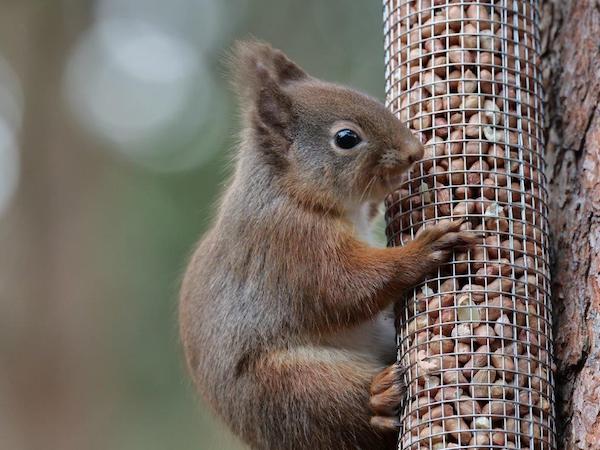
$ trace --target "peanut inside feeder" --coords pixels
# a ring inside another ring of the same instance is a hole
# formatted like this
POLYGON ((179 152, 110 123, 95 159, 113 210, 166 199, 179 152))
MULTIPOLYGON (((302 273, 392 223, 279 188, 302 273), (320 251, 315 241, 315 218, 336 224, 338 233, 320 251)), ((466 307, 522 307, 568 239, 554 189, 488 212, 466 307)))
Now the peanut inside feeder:
POLYGON ((399 359, 407 368, 405 379, 409 390, 401 412, 400 449, 485 448, 555 449, 551 316, 549 295, 546 192, 543 171, 542 99, 539 42, 539 3, 534 0, 455 1, 449 0, 385 0, 384 5, 386 57, 386 89, 388 105, 425 143, 425 158, 415 166, 405 182, 386 201, 387 233, 390 245, 405 245, 427 226, 443 220, 465 219, 462 228, 485 234, 483 244, 468 252, 455 255, 452 261, 407 295, 399 307, 398 328, 399 359))

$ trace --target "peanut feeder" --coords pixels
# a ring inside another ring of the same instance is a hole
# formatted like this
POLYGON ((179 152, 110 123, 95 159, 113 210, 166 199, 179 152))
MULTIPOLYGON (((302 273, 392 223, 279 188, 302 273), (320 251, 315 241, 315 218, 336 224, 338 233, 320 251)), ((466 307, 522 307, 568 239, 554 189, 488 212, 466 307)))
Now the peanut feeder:
POLYGON ((492 448, 555 449, 555 438, 551 316, 549 293, 547 198, 543 168, 542 101, 539 32, 539 5, 537 0, 456 1, 452 0, 384 0, 387 105, 419 136, 425 146, 425 157, 386 201, 387 234, 390 246, 406 244, 428 226, 439 221, 465 219, 462 227, 484 235, 481 246, 459 255, 407 295, 398 307, 398 358, 406 368, 407 397, 401 411, 400 449, 492 448))

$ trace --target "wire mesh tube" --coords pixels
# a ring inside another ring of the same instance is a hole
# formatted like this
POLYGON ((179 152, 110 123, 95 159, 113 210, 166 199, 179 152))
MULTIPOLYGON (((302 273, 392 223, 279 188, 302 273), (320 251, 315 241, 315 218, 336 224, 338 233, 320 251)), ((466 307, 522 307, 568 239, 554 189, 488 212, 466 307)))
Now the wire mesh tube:
POLYGON ((409 390, 401 409, 401 429, 399 443, 400 449, 492 448, 555 449, 555 438, 551 319, 548 271, 547 196, 543 171, 542 102, 539 43, 539 6, 536 0, 453 1, 449 0, 384 0, 387 104, 425 143, 425 155, 397 191, 386 199, 386 216, 389 245, 404 245, 430 225, 448 219, 465 219, 462 228, 484 233, 483 244, 468 252, 454 255, 453 260, 407 295, 397 314, 399 359, 407 369, 404 377, 409 390))

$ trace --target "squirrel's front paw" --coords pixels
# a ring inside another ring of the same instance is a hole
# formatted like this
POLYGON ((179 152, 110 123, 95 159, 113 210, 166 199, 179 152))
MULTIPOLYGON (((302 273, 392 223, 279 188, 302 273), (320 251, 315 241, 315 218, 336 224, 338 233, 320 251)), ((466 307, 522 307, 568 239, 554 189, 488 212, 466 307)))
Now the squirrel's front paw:
POLYGON ((471 231, 461 231, 460 227, 463 221, 445 221, 424 229, 416 238, 414 242, 423 247, 426 256, 432 263, 439 264, 443 263, 449 260, 453 250, 463 250, 473 246, 481 241, 481 236, 471 231))
POLYGON ((401 378, 401 367, 397 362, 384 370, 374 377, 371 386, 370 393, 371 395, 369 404, 374 414, 370 421, 372 426, 382 431, 389 431, 393 432, 398 431, 400 424, 398 418, 399 407, 406 393, 406 387, 401 378))

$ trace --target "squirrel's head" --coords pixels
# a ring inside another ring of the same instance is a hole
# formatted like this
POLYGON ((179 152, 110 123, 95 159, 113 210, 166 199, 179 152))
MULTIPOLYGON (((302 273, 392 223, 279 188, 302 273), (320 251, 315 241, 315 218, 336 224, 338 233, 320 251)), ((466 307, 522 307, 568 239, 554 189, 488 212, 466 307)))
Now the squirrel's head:
POLYGON ((293 190, 307 201, 322 202, 334 202, 343 208, 352 208, 366 201, 379 201, 398 184, 400 178, 423 154, 423 147, 407 128, 377 100, 354 90, 313 78, 281 52, 263 43, 252 41, 237 43, 231 62, 235 77, 235 86, 241 100, 244 123, 244 136, 251 144, 241 150, 254 152, 271 167, 284 187, 293 190))

